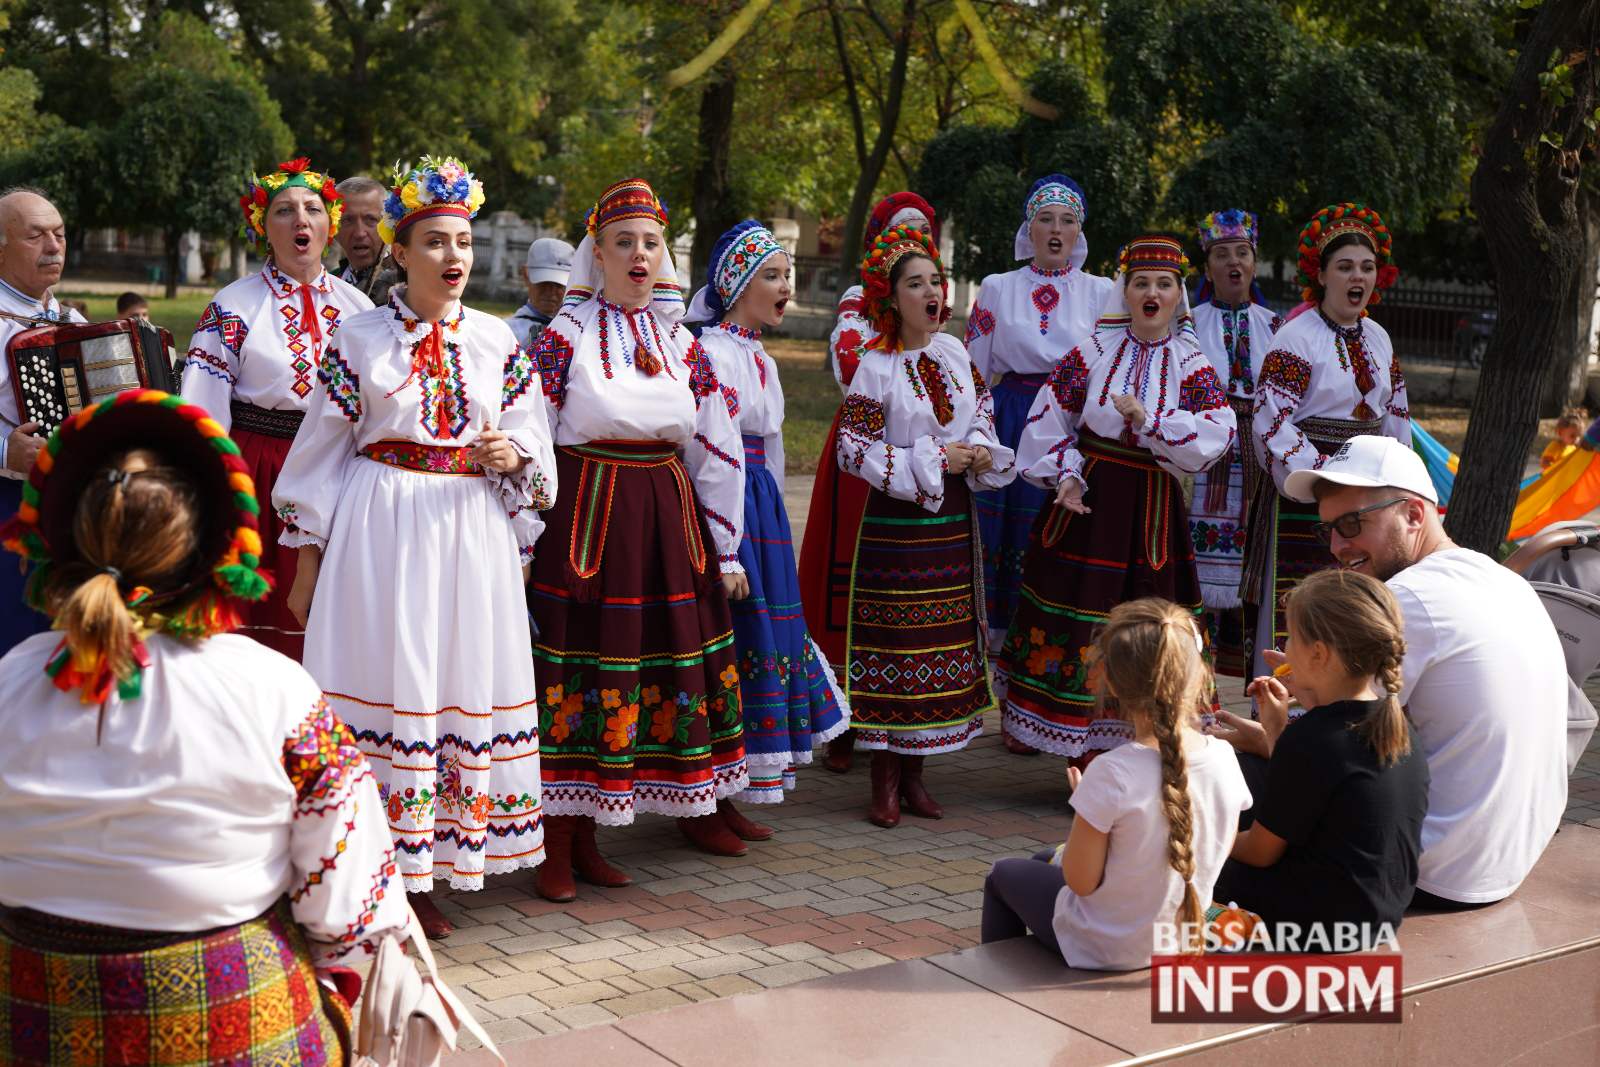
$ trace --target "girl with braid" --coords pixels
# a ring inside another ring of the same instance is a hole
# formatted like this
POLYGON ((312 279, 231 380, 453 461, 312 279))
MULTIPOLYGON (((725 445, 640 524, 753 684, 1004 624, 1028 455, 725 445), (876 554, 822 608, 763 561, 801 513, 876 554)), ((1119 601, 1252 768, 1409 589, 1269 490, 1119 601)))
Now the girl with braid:
POLYGON ((1024 935, 1029 930, 1074 968, 1129 971, 1149 966, 1156 922, 1176 921, 1197 949, 1204 907, 1232 844, 1239 813, 1250 806, 1250 795, 1232 751, 1200 731, 1198 714, 1207 682, 1200 634, 1188 610, 1158 598, 1141 598, 1115 607, 1097 637, 1094 649, 1102 698, 1115 698, 1132 727, 1133 740, 1098 757, 1085 771, 1068 768, 1075 819, 1066 845, 1052 853, 998 861, 986 880, 981 939, 986 942, 1024 935))
POLYGON ((1290 638, 1284 655, 1287 674, 1256 679, 1249 689, 1260 715, 1259 723, 1225 713, 1213 732, 1225 735, 1237 748, 1270 758, 1253 825, 1240 834, 1215 889, 1218 900, 1235 901, 1272 924, 1354 923, 1399 925, 1416 887, 1430 775, 1412 726, 1398 699, 1405 646, 1399 605, 1385 583, 1351 569, 1321 571, 1304 578, 1289 595, 1285 609, 1290 638), (1312 710, 1289 723, 1289 698, 1312 710))

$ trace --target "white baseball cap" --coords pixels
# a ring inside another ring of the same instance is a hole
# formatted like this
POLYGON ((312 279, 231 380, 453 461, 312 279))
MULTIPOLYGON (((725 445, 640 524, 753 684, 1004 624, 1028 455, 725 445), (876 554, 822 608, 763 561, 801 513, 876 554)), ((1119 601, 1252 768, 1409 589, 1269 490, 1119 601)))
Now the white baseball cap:
POLYGON ((1421 457, 1409 446, 1389 437, 1374 435, 1360 435, 1351 438, 1325 460, 1320 468, 1294 471, 1285 478, 1284 491, 1289 497, 1303 501, 1315 500, 1315 483, 1322 481, 1344 486, 1389 487, 1410 492, 1437 505, 1438 495, 1421 457))
POLYGON ((574 247, 567 242, 556 238, 538 238, 530 244, 526 259, 526 275, 528 282, 534 284, 550 282, 567 286, 574 256, 574 247))

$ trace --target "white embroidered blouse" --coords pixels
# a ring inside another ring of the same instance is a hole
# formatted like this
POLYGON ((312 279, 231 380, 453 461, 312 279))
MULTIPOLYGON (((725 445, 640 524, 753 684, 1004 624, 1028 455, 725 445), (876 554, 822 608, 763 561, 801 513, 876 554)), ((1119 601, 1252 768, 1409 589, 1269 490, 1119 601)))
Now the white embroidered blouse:
POLYGON ((53 633, 31 636, 0 661, 0 729, 8 739, 8 753, 0 768, 0 904, 121 928, 169 932, 201 931, 254 920, 286 894, 319 966, 370 954, 385 934, 403 929, 408 917, 384 811, 371 767, 301 665, 243 635, 223 634, 193 645, 163 634, 150 637, 141 695, 130 701, 113 694, 102 710, 56 688, 44 668, 62 638, 53 633))
POLYGON ((1380 433, 1410 445, 1411 425, 1404 376, 1387 332, 1370 318, 1362 318, 1354 328, 1337 328, 1317 309, 1309 309, 1282 326, 1274 336, 1272 347, 1263 360, 1257 384, 1252 436, 1258 460, 1271 474, 1281 494, 1288 474, 1295 470, 1320 468, 1324 458, 1296 424, 1308 418, 1362 421, 1381 420, 1380 433))
POLYGON ((648 307, 629 311, 596 295, 563 309, 541 335, 533 353, 555 445, 575 445, 600 440, 663 440, 678 446, 710 528, 722 573, 743 573, 737 555, 743 528, 743 448, 731 401, 723 396, 710 360, 685 326, 664 320, 648 307))
POLYGON ((1194 306, 1193 317, 1196 331, 1202 348, 1229 397, 1244 399, 1252 398, 1262 359, 1270 349, 1273 336, 1282 320, 1269 308, 1253 302, 1237 307, 1208 301, 1194 306))
POLYGON ((966 345, 974 364, 991 381, 1006 373, 1048 374, 1064 354, 1090 334, 1111 290, 1113 280, 1068 267, 1047 272, 1030 263, 1014 271, 985 277, 967 320, 966 345))
POLYGON ((986 447, 994 465, 980 476, 968 471, 965 479, 972 489, 998 489, 1012 481, 1016 474, 1014 452, 1000 443, 994 430, 992 398, 982 376, 978 374, 960 341, 950 335, 937 332, 925 348, 894 353, 866 350, 852 381, 840 418, 837 457, 840 468, 892 497, 913 502, 933 513, 943 505, 948 445, 956 442, 986 447))
POLYGON ((863 290, 860 285, 852 285, 842 295, 837 306, 837 319, 830 336, 830 349, 833 355, 831 362, 833 374, 842 391, 848 393, 852 378, 866 350, 865 346, 877 336, 877 331, 864 317, 863 290))
POLYGON ((235 398, 260 408, 305 411, 316 386, 316 376, 322 355, 345 320, 373 307, 371 300, 353 286, 325 270, 307 286, 280 272, 269 259, 261 271, 224 286, 204 309, 194 331, 184 364, 181 391, 184 399, 204 407, 225 430, 231 427, 231 401, 235 398))
POLYGON ((784 397, 776 363, 765 352, 758 332, 725 321, 706 326, 700 338, 701 347, 710 358, 724 396, 736 410, 735 421, 741 435, 759 435, 763 440, 766 467, 781 491, 784 485, 785 459, 783 440, 784 397))
POLYGON ((1127 327, 1099 329, 1060 360, 1034 400, 1017 450, 1020 475, 1041 488, 1054 489, 1063 477, 1073 477, 1085 485, 1084 458, 1078 446, 1083 431, 1149 451, 1162 469, 1179 476, 1200 473, 1226 454, 1236 435, 1236 418, 1204 353, 1181 326, 1179 334, 1151 343, 1140 342, 1127 327), (1118 395, 1135 395, 1147 413, 1143 424, 1134 427, 1114 407, 1118 395))
POLYGON ((443 376, 429 374, 422 349, 433 330, 405 305, 403 285, 391 290, 387 305, 352 317, 324 353, 315 394, 275 484, 272 501, 285 528, 280 538, 282 544, 326 546, 343 487, 362 450, 385 441, 404 441, 426 446, 464 447, 472 445, 485 426, 502 431, 527 462, 515 475, 484 469, 483 473, 511 521, 524 562, 544 526, 537 512, 551 507, 556 491, 554 456, 547 424, 542 412, 532 358, 517 345, 509 327, 499 318, 456 304, 440 323, 443 376))

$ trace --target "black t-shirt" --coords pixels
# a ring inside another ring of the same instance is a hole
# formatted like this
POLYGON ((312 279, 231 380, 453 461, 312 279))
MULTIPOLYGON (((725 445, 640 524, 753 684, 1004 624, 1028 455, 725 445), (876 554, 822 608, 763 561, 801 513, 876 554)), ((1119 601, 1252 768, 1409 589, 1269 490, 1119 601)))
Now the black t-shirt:
POLYGON ((1304 898, 1296 911, 1331 921, 1399 924, 1416 886, 1429 780, 1427 763, 1408 720, 1412 751, 1391 766, 1380 768, 1375 751, 1354 726, 1381 702, 1377 701, 1341 701, 1314 709, 1286 727, 1274 749, 1268 770, 1265 794, 1256 810, 1256 821, 1289 843, 1280 864, 1297 871, 1304 898))

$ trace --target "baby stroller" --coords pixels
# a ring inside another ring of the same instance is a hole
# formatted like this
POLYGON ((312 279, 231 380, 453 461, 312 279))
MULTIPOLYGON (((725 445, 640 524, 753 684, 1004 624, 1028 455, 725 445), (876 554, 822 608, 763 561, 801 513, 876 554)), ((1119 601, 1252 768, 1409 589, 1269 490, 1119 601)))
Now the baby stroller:
POLYGON ((1571 774, 1586 748, 1600 718, 1581 686, 1600 664, 1600 527, 1585 519, 1553 524, 1527 540, 1505 562, 1506 566, 1526 578, 1534 588, 1550 616, 1561 639, 1569 676, 1568 743, 1568 769, 1571 774))

